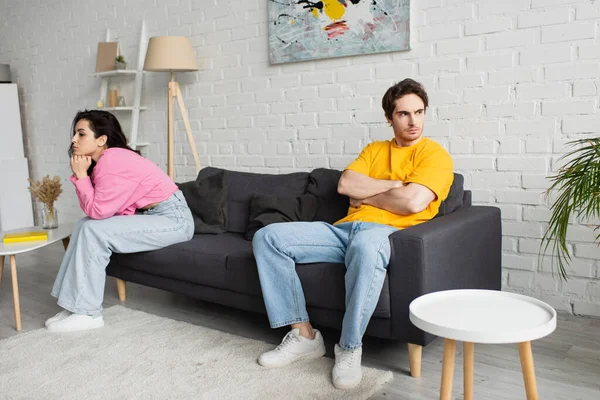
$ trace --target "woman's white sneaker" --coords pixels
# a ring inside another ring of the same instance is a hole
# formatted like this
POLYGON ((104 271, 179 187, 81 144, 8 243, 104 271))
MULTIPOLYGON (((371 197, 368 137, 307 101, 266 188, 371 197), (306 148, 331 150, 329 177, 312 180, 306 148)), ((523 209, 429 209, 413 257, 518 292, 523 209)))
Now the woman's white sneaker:
POLYGON ((317 330, 315 330, 315 338, 312 340, 301 336, 297 328, 287 333, 279 346, 273 350, 261 354, 258 359, 258 363, 263 366, 269 368, 273 368, 285 366, 301 359, 310 359, 324 356, 326 352, 322 334, 317 330))
POLYGON ((63 310, 58 313, 45 321, 45 326, 47 327, 54 322, 59 321, 66 318, 72 314, 71 312, 67 310, 63 310))
POLYGON ((357 386, 362 380, 361 360, 362 354, 362 347, 352 350, 348 350, 341 348, 337 343, 334 348, 335 358, 335 364, 332 373, 332 380, 335 387, 339 389, 351 389, 357 386))
POLYGON ((103 318, 101 315, 96 317, 89 316, 80 314, 71 314, 71 315, 61 320, 52 323, 48 325, 47 329, 51 332, 72 332, 93 329, 100 328, 104 326, 103 318))

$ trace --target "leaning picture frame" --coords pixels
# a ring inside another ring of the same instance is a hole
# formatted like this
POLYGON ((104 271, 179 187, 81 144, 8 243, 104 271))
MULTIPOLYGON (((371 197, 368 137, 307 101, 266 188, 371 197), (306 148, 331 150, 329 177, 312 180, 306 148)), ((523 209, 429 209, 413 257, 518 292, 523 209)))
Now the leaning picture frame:
POLYGON ((119 53, 119 42, 99 42, 98 45, 96 65, 96 72, 102 72, 111 71, 116 69, 116 64, 115 60, 119 53))

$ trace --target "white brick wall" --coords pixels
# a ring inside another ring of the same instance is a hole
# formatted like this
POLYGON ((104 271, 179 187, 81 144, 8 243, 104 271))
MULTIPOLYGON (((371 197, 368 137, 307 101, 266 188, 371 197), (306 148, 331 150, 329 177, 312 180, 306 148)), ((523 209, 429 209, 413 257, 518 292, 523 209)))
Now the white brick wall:
MULTIPOLYGON (((20 92, 26 148, 34 178, 54 173, 63 176, 65 191, 58 203, 61 219, 74 219, 82 216, 70 183, 67 156, 70 121, 77 110, 95 105, 100 82, 90 76, 95 67, 96 42, 103 41, 107 26, 117 33, 126 56, 134 65, 141 17, 145 16, 150 35, 188 35, 193 40, 201 70, 197 73, 178 74, 203 164, 239 170, 276 173, 324 167, 343 169, 369 141, 392 137, 380 106, 382 93, 392 83, 408 76, 423 82, 432 96, 425 133, 448 148, 477 203, 497 205, 503 211, 503 288, 532 295, 570 312, 600 316, 600 249, 594 242, 590 227, 573 220, 569 245, 575 252, 569 271, 572 279, 565 283, 553 280, 551 258, 538 259, 539 243, 550 215, 550 200, 541 194, 550 184, 546 177, 553 172, 568 140, 599 134, 600 38, 599 33, 600 3, 589 0, 421 0, 413 2, 411 51, 360 56, 271 66, 268 61, 266 0, 176 0, 149 2, 141 0, 96 2, 30 0, 21 2, 0 0, 0 63, 9 63, 20 92)), ((149 108, 141 115, 139 140, 151 142, 144 155, 166 167, 166 74, 146 74, 142 100, 149 108)), ((176 162, 178 181, 193 179, 195 172, 181 121, 176 128, 176 162)))

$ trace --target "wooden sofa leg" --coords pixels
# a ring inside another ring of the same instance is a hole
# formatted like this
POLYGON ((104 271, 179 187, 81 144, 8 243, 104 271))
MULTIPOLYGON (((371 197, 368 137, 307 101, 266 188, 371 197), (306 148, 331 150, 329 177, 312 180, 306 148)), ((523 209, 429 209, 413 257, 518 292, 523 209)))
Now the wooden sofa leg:
POLYGON ((117 287, 119 300, 122 302, 125 302, 126 300, 126 281, 116 278, 117 287))
POLYGON ((421 371, 422 347, 422 346, 414 344, 408 343, 409 358, 411 377, 420 377, 421 371))

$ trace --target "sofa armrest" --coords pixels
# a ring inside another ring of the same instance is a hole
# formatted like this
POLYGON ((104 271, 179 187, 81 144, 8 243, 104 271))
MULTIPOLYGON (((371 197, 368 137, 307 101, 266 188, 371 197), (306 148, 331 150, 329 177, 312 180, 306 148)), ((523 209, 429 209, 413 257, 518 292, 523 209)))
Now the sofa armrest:
POLYGON ((391 247, 390 263, 388 268, 391 302, 393 336, 417 344, 424 345, 435 338, 414 327, 409 320, 409 305, 412 300, 427 293, 444 290, 469 288, 501 290, 501 246, 502 238, 500 209, 496 207, 473 206, 460 209, 452 213, 395 233, 390 235, 391 247))

